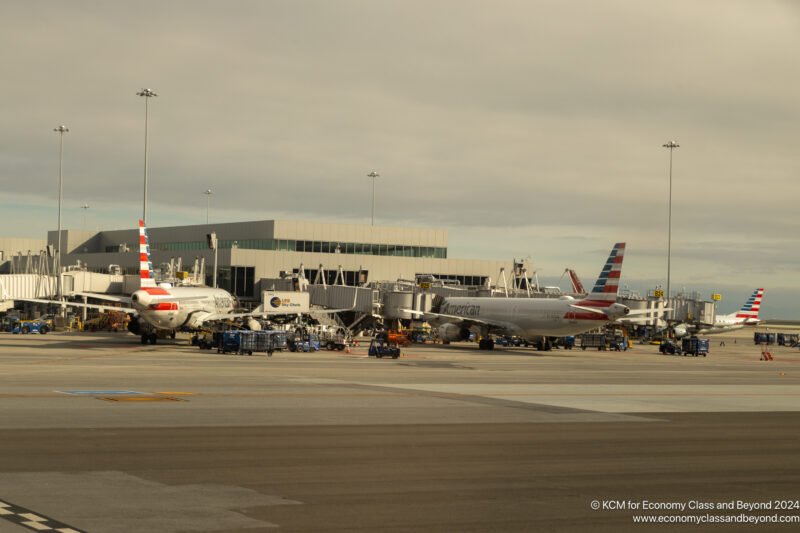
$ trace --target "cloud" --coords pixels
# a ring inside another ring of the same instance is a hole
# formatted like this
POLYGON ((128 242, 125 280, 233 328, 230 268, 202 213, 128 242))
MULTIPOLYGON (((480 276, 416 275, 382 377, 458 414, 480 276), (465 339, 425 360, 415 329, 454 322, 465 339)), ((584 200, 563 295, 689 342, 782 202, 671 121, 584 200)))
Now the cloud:
POLYGON ((377 169, 376 202, 380 224, 448 227, 455 257, 495 257, 525 252, 558 265, 576 261, 589 248, 591 273, 614 240, 631 242, 632 273, 642 279, 663 279, 668 206, 668 152, 660 146, 674 137, 682 146, 674 153, 672 230, 676 281, 751 283, 758 276, 777 286, 794 287, 797 194, 800 72, 795 52, 800 46, 800 16, 792 2, 721 1, 652 5, 628 0, 551 2, 501 1, 373 2, 321 1, 143 2, 127 5, 90 2, 7 2, 0 26, 0 45, 5 50, 0 165, 4 194, 0 219, 9 235, 23 231, 40 235, 55 225, 46 210, 57 198, 58 139, 51 129, 62 122, 69 126, 64 152, 65 224, 82 224, 81 203, 91 204, 89 218, 102 228, 125 227, 140 214, 143 174, 144 101, 134 93, 147 85, 160 92, 149 104, 151 219, 155 226, 205 221, 205 188, 213 188, 212 212, 226 220, 285 218, 366 222, 372 198, 369 170, 377 169))

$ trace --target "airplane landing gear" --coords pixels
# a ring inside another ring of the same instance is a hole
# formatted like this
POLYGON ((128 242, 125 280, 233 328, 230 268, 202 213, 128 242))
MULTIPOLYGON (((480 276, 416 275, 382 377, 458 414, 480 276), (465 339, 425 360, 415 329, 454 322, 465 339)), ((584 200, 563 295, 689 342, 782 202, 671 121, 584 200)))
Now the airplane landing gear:
POLYGON ((490 339, 483 338, 479 340, 479 350, 493 350, 495 345, 494 340, 490 339))

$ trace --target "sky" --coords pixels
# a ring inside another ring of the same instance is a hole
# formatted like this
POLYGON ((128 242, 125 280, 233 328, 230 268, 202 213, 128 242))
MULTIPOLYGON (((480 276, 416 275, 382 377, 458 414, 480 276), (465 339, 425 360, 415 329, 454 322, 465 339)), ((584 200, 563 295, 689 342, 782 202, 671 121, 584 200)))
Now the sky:
POLYGON ((0 8, 0 88, 0 236, 42 238, 57 226, 59 135, 51 130, 63 123, 63 228, 114 229, 134 227, 143 210, 145 99, 135 94, 146 87, 159 93, 148 101, 148 225, 154 227, 217 222, 275 219, 370 223, 372 170, 376 170, 376 225, 447 228, 450 258, 528 259, 542 282, 556 283, 566 267, 575 268, 586 285, 593 282, 614 242, 627 242, 622 284, 643 294, 666 282, 669 242, 671 289, 723 294, 718 313, 735 311, 756 287, 767 288, 761 313, 768 318, 800 318, 797 239, 800 118, 800 4, 787 0, 674 0, 668 3, 642 0, 422 0, 148 1, 127 2, 6 0, 0 8), (673 139, 681 145, 673 152, 671 240, 669 234, 670 151, 661 145, 673 139))

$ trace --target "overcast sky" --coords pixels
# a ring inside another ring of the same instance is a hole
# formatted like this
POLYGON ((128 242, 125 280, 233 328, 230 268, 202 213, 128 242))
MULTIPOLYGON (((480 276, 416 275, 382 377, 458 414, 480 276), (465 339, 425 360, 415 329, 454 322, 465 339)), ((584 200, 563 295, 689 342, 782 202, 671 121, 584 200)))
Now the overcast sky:
POLYGON ((800 166, 800 4, 792 1, 495 0, 145 1, 130 2, 5 0, 0 8, 2 84, 0 142, 0 236, 42 237, 57 224, 59 123, 71 128, 64 138, 63 227, 81 229, 85 210, 88 229, 133 228, 142 211, 145 101, 135 93, 147 86, 160 94, 149 101, 149 226, 205 223, 207 187, 212 189, 210 218, 219 222, 280 218, 370 223, 371 169, 382 174, 376 181, 376 224, 444 227, 450 232, 450 257, 502 259, 529 257, 543 279, 557 280, 566 266, 576 268, 586 285, 592 283, 614 241, 628 242, 622 282, 642 292, 666 281, 669 173, 668 140, 677 140, 673 166, 672 288, 723 293, 720 313, 736 310, 755 287, 766 287, 765 315, 800 319, 797 239, 800 166))

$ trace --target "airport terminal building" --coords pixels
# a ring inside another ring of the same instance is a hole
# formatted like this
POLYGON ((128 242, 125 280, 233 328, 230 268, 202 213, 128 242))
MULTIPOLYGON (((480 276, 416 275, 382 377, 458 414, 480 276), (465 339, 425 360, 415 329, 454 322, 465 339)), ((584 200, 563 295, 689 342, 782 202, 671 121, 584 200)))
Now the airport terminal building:
MULTIPOLYGON (((302 221, 265 220, 258 221, 147 228, 154 269, 181 258, 183 270, 190 270, 196 260, 204 259, 207 284, 211 282, 215 252, 209 249, 207 235, 215 231, 218 240, 217 261, 218 285, 244 300, 258 301, 270 280, 289 277, 303 269, 304 276, 311 281, 324 279, 329 285, 337 281, 349 286, 361 286, 376 281, 413 280, 423 274, 464 286, 483 286, 490 280, 495 281, 501 268, 511 270, 514 260, 503 261, 449 258, 447 229, 392 227, 302 221)), ((138 270, 138 229, 89 232, 62 230, 62 265, 82 265, 92 271, 120 271, 124 274, 136 274, 138 270)), ((47 242, 53 246, 57 244, 57 231, 49 231, 47 242)))

